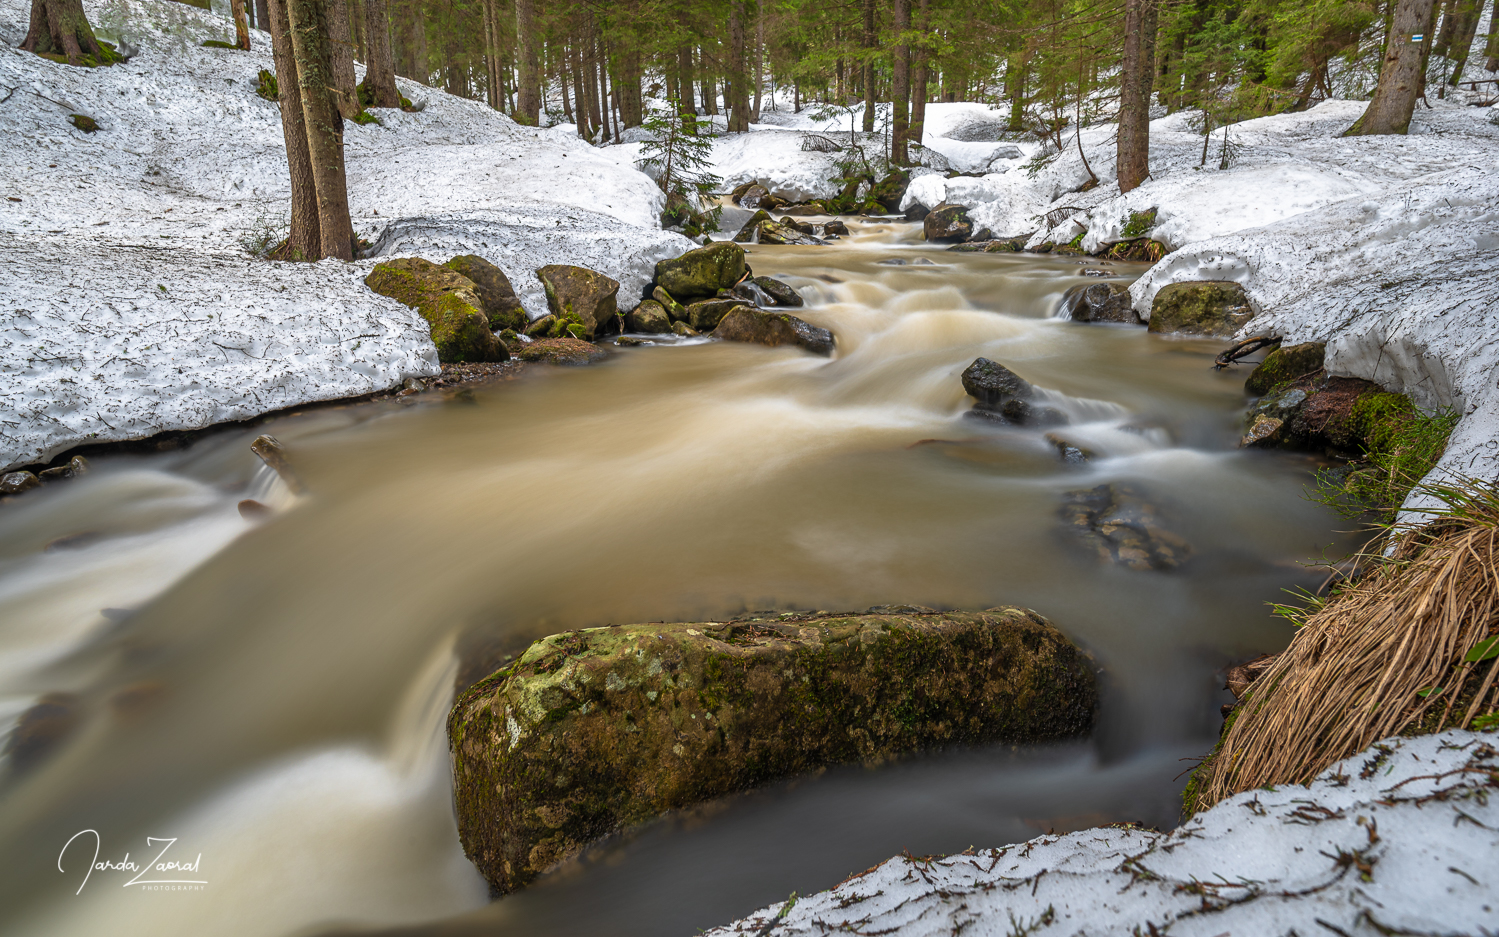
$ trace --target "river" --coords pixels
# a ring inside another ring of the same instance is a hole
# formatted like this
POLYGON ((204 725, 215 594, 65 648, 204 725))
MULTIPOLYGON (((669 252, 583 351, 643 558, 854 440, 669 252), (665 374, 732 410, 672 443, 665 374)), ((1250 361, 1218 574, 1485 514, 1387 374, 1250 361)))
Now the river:
POLYGON ((1225 696, 1213 671, 1230 660, 1285 646, 1291 631, 1265 604, 1321 577, 1297 564, 1343 542, 1336 517, 1302 496, 1310 463, 1300 457, 1238 449, 1245 373, 1210 369, 1224 342, 1162 338, 1137 327, 1075 324, 1051 318, 1062 291, 1104 271, 1123 284, 1145 268, 1085 258, 944 253, 915 240, 917 226, 870 221, 831 247, 750 247, 753 268, 804 289, 804 317, 838 335, 836 357, 710 341, 628 348, 592 368, 531 368, 517 380, 381 403, 307 409, 250 430, 228 429, 181 451, 97 458, 92 474, 0 507, 0 719, 7 728, 43 694, 64 694, 72 731, 22 771, 8 765, 0 793, 0 930, 10 934, 268 935, 404 928, 426 934, 689 934, 798 893, 823 889, 892 855, 952 852, 1120 820, 1170 827, 1188 760, 1211 748, 1225 696), (1092 741, 1038 749, 989 748, 935 753, 876 769, 841 767, 686 811, 615 838, 524 892, 495 902, 460 851, 454 823, 443 719, 457 685, 544 633, 608 623, 718 619, 754 608, 858 609, 884 604, 1034 607, 1094 654, 1106 671, 1100 723, 1092 741), (1141 572, 1103 563, 1067 535, 1057 511, 1064 493, 1111 482, 1133 485, 1194 550, 1179 570, 1141 572), (978 355, 1012 366, 1072 421, 1061 434, 1097 457, 1066 464, 1041 432, 968 420, 959 374, 978 355), (280 438, 309 491, 296 498, 248 450, 261 431, 280 438), (88 867, 96 861, 140 865, 161 850, 190 868, 163 873, 88 867), (242 520, 235 503, 251 496, 277 509, 265 523, 242 520))

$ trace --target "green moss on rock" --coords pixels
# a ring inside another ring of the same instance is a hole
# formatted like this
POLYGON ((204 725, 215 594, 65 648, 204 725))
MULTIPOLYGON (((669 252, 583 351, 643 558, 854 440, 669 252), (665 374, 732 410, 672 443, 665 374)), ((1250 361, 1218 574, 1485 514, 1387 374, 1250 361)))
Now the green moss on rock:
POLYGON ((503 270, 481 257, 471 254, 456 256, 443 264, 474 283, 485 314, 493 331, 501 331, 505 329, 524 330, 528 323, 528 317, 511 284, 503 270))
POLYGON ((257 78, 256 95, 270 101, 279 101, 279 88, 276 76, 268 70, 260 69, 257 78))
POLYGON ((1188 335, 1229 338, 1255 315, 1241 285, 1231 281, 1189 281, 1169 284, 1158 291, 1153 301, 1149 331, 1159 333, 1178 333, 1188 335))
POLYGON ((617 315, 618 282, 589 268, 569 265, 550 265, 537 269, 536 274, 543 285, 551 314, 561 319, 581 325, 581 332, 574 332, 574 337, 590 338, 600 333, 606 323, 617 315))
POLYGON ((509 359, 508 351, 493 335, 472 281, 453 270, 420 258, 412 257, 392 260, 377 265, 364 282, 375 292, 390 297, 418 311, 429 324, 433 341, 442 363, 500 361, 509 359))
POLYGON ((1325 343, 1309 342, 1291 346, 1283 346, 1272 351, 1251 373, 1245 384, 1246 393, 1256 396, 1264 395, 1277 386, 1316 372, 1322 368, 1325 356, 1325 343))
POLYGON ((879 761, 937 746, 997 741, 1030 742, 1082 735, 1090 729, 1097 693, 1089 659, 1038 614, 1022 608, 1002 607, 979 613, 902 609, 890 614, 811 614, 723 623, 619 625, 555 635, 535 642, 515 664, 477 684, 457 700, 448 719, 460 837, 468 855, 497 892, 513 892, 558 862, 574 857, 595 840, 659 814, 789 775, 836 763, 879 761))
POLYGON ((719 290, 735 286, 747 273, 747 264, 743 248, 736 243, 724 241, 690 251, 677 258, 658 262, 655 267, 656 284, 665 290, 679 302, 686 303, 695 299, 713 297, 719 290))

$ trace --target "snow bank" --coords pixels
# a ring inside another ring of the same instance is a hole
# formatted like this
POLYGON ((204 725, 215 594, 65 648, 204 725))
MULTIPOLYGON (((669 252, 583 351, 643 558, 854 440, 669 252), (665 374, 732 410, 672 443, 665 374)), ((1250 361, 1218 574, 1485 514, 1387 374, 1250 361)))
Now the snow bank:
MULTIPOLYGON (((773 194, 793 202, 835 197, 841 189, 835 180, 842 174, 834 162, 834 154, 803 150, 802 145, 809 134, 795 130, 768 129, 746 133, 725 135, 714 140, 711 171, 723 179, 723 190, 728 191, 746 182, 760 182, 773 194)), ((840 136, 845 143, 849 135, 845 132, 840 136)))
MULTIPOLYGON (((1456 730, 1436 736, 1389 740, 1336 765, 1307 787, 1289 786, 1238 794, 1168 834, 1106 827, 933 860, 896 858, 822 893, 798 900, 772 930, 783 937, 847 932, 911 937, 968 932, 990 934, 1124 935, 1169 932, 1174 935, 1357 933, 1488 933, 1495 918, 1499 800, 1493 795, 1499 752, 1480 734, 1456 730)), ((707 935, 760 934, 785 905, 778 904, 707 935)))
MULTIPOLYGON (((202 40, 233 38, 229 19, 166 0, 90 0, 84 4, 98 33, 137 53, 128 63, 95 70, 65 67, 12 48, 0 48, 0 130, 6 137, 6 158, 0 161, 0 293, 6 300, 0 355, 0 467, 38 462, 79 443, 120 440, 236 419, 306 402, 362 394, 438 370, 425 323, 412 310, 365 290, 360 281, 375 262, 287 264, 252 261, 241 243, 285 225, 289 188, 278 106, 254 95, 257 72, 273 68, 267 35, 252 30, 253 52, 200 48, 202 40), (86 135, 68 123, 73 112, 94 117, 101 130, 86 135)), ((401 79, 401 92, 425 108, 418 113, 376 110, 383 125, 345 126, 351 212, 357 232, 379 245, 382 257, 410 251, 439 261, 461 252, 479 253, 505 269, 533 316, 546 308, 534 268, 549 262, 594 266, 637 292, 656 260, 692 248, 688 240, 658 229, 661 195, 649 178, 563 131, 521 127, 484 105, 401 79)), ((0 38, 13 47, 25 34, 30 5, 22 0, 0 0, 0 38)))

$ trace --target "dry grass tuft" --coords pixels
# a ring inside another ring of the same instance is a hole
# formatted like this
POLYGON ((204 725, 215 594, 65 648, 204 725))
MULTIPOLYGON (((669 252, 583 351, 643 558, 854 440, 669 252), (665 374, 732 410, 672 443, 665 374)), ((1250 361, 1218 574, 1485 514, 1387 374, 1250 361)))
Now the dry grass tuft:
POLYGON ((1398 547, 1389 554, 1363 554, 1364 576, 1341 585, 1328 600, 1314 600, 1304 609, 1282 611, 1301 625, 1289 648, 1250 684, 1214 754, 1197 771, 1186 797, 1187 812, 1203 809, 1235 793, 1268 785, 1308 782, 1333 763, 1401 731, 1491 725, 1496 707, 1499 641, 1488 640, 1499 628, 1499 489, 1475 481, 1459 485, 1426 487, 1445 505, 1434 521, 1416 529, 1390 530, 1398 547))

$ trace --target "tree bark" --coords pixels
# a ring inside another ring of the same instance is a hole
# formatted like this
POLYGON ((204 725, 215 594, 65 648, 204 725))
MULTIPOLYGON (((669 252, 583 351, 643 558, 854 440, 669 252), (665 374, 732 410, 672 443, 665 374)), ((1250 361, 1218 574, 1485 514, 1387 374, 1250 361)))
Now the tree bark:
POLYGON ((708 115, 719 115, 718 94, 714 74, 709 65, 706 47, 699 47, 699 61, 703 77, 701 81, 704 111, 708 115))
POLYGON ((918 21, 917 25, 923 42, 914 50, 914 60, 915 66, 912 93, 912 107, 909 134, 910 141, 922 145, 924 138, 924 116, 928 93, 928 86, 930 66, 930 50, 926 43, 930 29, 929 0, 917 0, 918 21))
POLYGON ((1440 26, 1432 46, 1432 52, 1437 55, 1447 57, 1454 34, 1454 26, 1457 19, 1457 10, 1460 4, 1459 0, 1444 0, 1438 9, 1441 17, 1440 26))
POLYGON ((1453 35, 1447 55, 1453 64, 1448 83, 1454 87, 1458 86, 1469 57, 1479 21, 1481 17, 1481 0, 1457 0, 1457 12, 1453 35))
POLYGON ((578 129, 578 135, 586 139, 591 139, 590 112, 584 81, 584 66, 585 62, 578 49, 578 44, 576 40, 570 44, 568 51, 569 67, 572 73, 575 105, 575 116, 574 121, 578 129))
POLYGON ((874 53, 876 46, 875 21, 875 0, 863 0, 863 43, 866 58, 863 64, 862 77, 864 108, 862 126, 863 132, 872 133, 875 126, 875 110, 876 112, 874 53))
POLYGON ((1120 193, 1126 193, 1141 185, 1149 175, 1149 112, 1150 88, 1153 77, 1153 36, 1147 36, 1148 25, 1154 20, 1151 8, 1156 0, 1126 0, 1124 47, 1120 83, 1120 102, 1116 159, 1116 168, 1120 193))
POLYGON ((259 30, 269 34, 270 30, 270 17, 268 9, 268 0, 254 0, 253 6, 255 15, 256 27, 259 30))
MULTIPOLYGON (((355 72, 353 66, 353 49, 347 0, 322 0, 322 17, 327 29, 327 48, 330 59, 330 87, 335 93, 336 105, 341 116, 346 119, 359 114, 362 108, 358 99, 355 72)), ((289 0, 294 37, 297 29, 297 0, 289 0)))
POLYGON ((756 0, 756 33, 754 47, 753 86, 753 101, 750 117, 750 122, 759 123, 761 115, 764 53, 764 0, 756 0))
POLYGON ((250 42, 249 27, 244 0, 231 0, 231 14, 236 30, 236 47, 245 51, 250 51, 251 47, 250 42))
POLYGON ((289 0, 291 38, 297 73, 297 89, 300 94, 312 176, 316 193, 320 245, 314 260, 329 256, 351 261, 354 257, 354 240, 348 205, 343 151, 342 120, 334 98, 332 42, 329 35, 331 14, 345 12, 335 0, 289 0))
POLYGON ((726 105, 728 109, 727 131, 732 132, 744 132, 748 130, 748 91, 745 64, 746 47, 745 24, 745 0, 728 0, 728 61, 726 71, 726 105))
POLYGON ((528 125, 538 125, 540 121, 540 73, 538 49, 540 42, 536 27, 535 14, 535 0, 515 0, 516 20, 516 59, 518 67, 517 100, 517 120, 528 125))
POLYGON ((295 57, 292 45, 288 15, 284 0, 267 0, 267 21, 270 28, 273 54, 279 89, 279 103, 291 185, 290 229, 287 239, 271 256, 285 260, 315 260, 321 256, 318 208, 295 57))
POLYGON ((910 69, 910 47, 905 40, 905 34, 910 30, 910 0, 893 0, 893 30, 895 37, 892 88, 892 113, 891 160, 897 165, 904 165, 908 162, 907 145, 909 125, 910 69))
POLYGON ((1370 135, 1403 134, 1407 132, 1420 89, 1426 48, 1432 39, 1426 30, 1433 11, 1433 0, 1398 0, 1392 19, 1391 28, 1375 94, 1367 110, 1344 135, 1370 135), (1415 35, 1424 35, 1424 42, 1411 41, 1415 35))
POLYGON ((1499 71, 1499 0, 1494 0, 1491 10, 1489 27, 1490 31, 1487 37, 1484 54, 1486 58, 1485 69, 1491 72, 1499 71))
POLYGON ((391 47, 388 8, 388 0, 364 0, 366 21, 365 28, 367 51, 365 86, 374 107, 395 108, 400 106, 400 97, 395 80, 394 62, 391 47))
POLYGON ((80 0, 32 0, 29 29, 20 47, 22 50, 44 55, 63 55, 69 65, 83 65, 85 55, 104 58, 103 49, 94 35, 80 0))
POLYGON ((690 45, 679 47, 678 53, 679 85, 681 99, 679 103, 682 110, 696 114, 695 94, 694 87, 696 81, 693 68, 692 49, 690 45))

